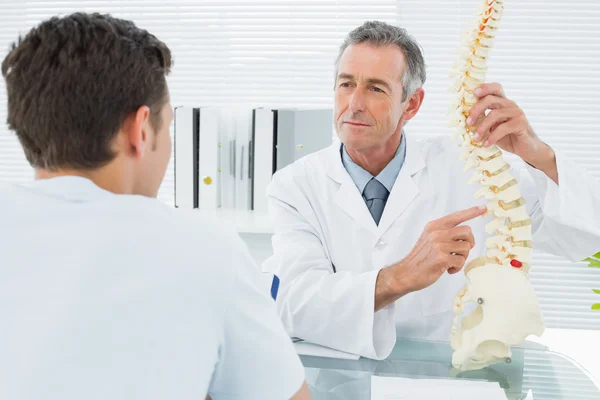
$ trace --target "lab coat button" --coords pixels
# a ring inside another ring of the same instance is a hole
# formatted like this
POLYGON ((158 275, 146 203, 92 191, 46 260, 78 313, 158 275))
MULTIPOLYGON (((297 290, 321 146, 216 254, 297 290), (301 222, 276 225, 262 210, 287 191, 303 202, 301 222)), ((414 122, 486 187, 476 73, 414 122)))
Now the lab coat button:
POLYGON ((376 244, 375 248, 376 247, 378 249, 382 249, 388 244, 385 241, 381 240, 379 240, 376 244))

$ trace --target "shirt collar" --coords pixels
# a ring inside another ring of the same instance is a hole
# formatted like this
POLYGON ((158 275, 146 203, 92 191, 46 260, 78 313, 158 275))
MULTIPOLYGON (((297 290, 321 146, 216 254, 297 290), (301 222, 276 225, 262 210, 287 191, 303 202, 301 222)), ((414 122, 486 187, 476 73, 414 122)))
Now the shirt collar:
POLYGON ((369 172, 365 170, 354 162, 349 155, 344 145, 342 143, 341 148, 342 158, 342 162, 345 168, 357 187, 360 193, 362 193, 367 184, 373 177, 369 172))
POLYGON ((112 193, 101 188, 89 179, 81 176, 60 176, 50 178, 37 180, 20 185, 29 190, 51 197, 58 198, 73 202, 84 202, 104 196, 111 195, 112 193))
MULTIPOLYGON (((401 141, 397 149, 394 157, 376 177, 377 180, 384 185, 390 193, 405 160, 406 154, 406 141, 404 137, 405 135, 403 131, 401 138, 401 141)), ((367 184, 373 177, 369 172, 365 170, 354 162, 349 155, 343 143, 341 146, 341 151, 342 163, 356 185, 361 194, 367 184)))

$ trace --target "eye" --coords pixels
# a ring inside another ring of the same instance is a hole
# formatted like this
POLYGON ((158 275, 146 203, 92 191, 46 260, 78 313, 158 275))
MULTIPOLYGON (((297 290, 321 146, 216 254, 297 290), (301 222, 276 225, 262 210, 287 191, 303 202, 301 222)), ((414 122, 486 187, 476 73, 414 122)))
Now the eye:
POLYGON ((350 87, 350 83, 348 82, 343 82, 338 86, 345 88, 350 87))
POLYGON ((382 93, 385 92, 381 89, 377 87, 371 87, 371 91, 372 89, 375 92, 382 93))

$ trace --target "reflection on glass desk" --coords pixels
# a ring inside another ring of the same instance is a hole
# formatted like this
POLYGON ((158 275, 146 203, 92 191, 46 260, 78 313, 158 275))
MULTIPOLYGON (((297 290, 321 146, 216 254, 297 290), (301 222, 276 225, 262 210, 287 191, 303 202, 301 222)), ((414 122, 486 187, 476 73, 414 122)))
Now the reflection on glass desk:
POLYGON ((398 341, 392 353, 386 360, 378 361, 368 359, 348 360, 300 355, 306 374, 306 379, 314 399, 332 399, 357 400, 370 399, 370 390, 371 376, 396 376, 417 379, 448 379, 479 380, 497 382, 504 390, 509 400, 532 398, 536 400, 580 399, 591 400, 600 399, 600 390, 594 378, 575 361, 557 353, 538 348, 512 348, 512 362, 493 365, 478 371, 462 372, 453 368, 451 362, 452 349, 448 343, 438 342, 398 341), (530 391, 533 397, 526 397, 530 391))

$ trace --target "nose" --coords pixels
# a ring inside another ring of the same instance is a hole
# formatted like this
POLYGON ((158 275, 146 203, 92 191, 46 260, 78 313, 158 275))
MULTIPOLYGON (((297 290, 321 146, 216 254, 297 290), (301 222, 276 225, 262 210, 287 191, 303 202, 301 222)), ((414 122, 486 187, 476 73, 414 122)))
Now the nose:
POLYGON ((363 91, 358 88, 353 92, 350 102, 349 107, 351 112, 354 113, 364 111, 365 104, 364 103, 364 96, 362 92, 363 91))

